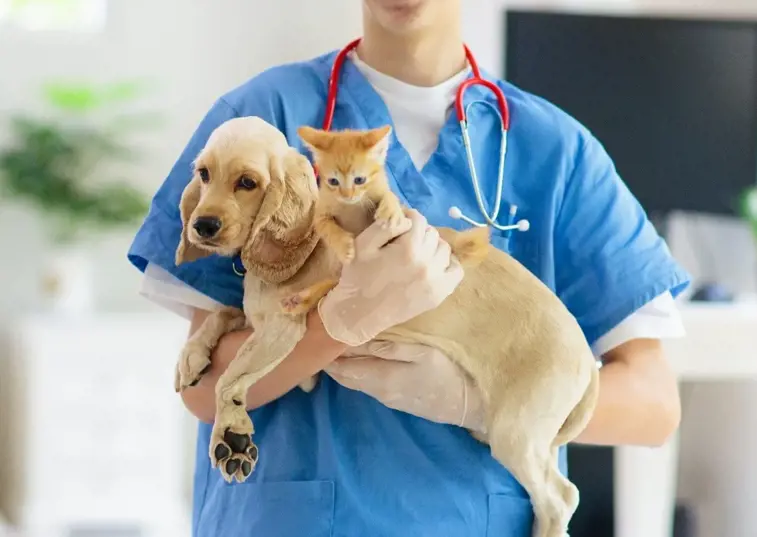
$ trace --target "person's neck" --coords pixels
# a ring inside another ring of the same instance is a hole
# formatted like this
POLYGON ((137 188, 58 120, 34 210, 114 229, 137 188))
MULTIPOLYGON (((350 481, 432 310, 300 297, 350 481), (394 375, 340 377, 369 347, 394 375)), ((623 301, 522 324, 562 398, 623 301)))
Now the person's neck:
POLYGON ((389 33, 378 25, 367 19, 364 22, 364 35, 356 51, 359 58, 367 65, 380 72, 411 85, 426 87, 435 86, 447 80, 464 69, 466 61, 459 24, 450 23, 448 28, 440 29, 407 36, 399 36, 389 33))

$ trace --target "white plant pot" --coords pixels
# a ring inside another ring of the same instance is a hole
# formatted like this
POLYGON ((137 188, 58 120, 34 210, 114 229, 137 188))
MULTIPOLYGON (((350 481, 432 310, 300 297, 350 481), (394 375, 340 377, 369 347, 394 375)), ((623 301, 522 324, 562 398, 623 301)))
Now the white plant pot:
POLYGON ((46 271, 43 275, 42 287, 50 313, 67 316, 76 316, 86 314, 92 311, 94 305, 93 272, 91 260, 85 251, 75 247, 51 249, 46 271))

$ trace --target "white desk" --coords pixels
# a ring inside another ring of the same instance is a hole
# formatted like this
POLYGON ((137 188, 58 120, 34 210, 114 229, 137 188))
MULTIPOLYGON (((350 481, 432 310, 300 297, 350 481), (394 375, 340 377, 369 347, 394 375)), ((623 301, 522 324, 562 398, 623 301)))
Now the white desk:
MULTIPOLYGON (((720 381, 744 379, 757 379, 757 304, 704 304, 682 303, 681 308, 688 335, 682 339, 665 341, 665 350, 681 381, 720 381)), ((665 447, 655 449, 622 447, 616 449, 615 462, 615 537, 671 537, 675 502, 678 464, 678 438, 674 437, 665 447)))

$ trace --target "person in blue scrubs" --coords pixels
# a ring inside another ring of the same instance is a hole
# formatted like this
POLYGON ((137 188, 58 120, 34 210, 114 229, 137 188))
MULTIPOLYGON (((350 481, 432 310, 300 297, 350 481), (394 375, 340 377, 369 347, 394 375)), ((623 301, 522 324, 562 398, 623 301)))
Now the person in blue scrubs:
MULTIPOLYGON (((480 399, 473 389, 468 395, 468 412, 460 412, 464 379, 455 365, 431 348, 374 342, 352 349, 328 335, 317 311, 309 315, 307 335, 287 359, 249 390, 247 405, 255 424, 261 461, 244 484, 227 484, 207 458, 214 411, 213 385, 250 331, 227 334, 213 353, 211 369, 198 385, 183 392, 184 405, 200 420, 194 481, 193 537, 357 537, 417 537, 530 537, 533 515, 525 490, 464 427, 473 427, 480 399), (312 394, 292 388, 317 371, 325 371, 312 394)), ((673 300, 690 282, 618 174, 599 140, 576 120, 545 100, 483 73, 502 88, 508 100, 512 118, 503 200, 517 205, 531 230, 512 235, 511 253, 559 296, 577 319, 601 364, 601 397, 595 415, 578 441, 585 444, 657 446, 665 442, 677 427, 681 415, 676 382, 661 348, 661 338, 684 335, 673 300)), ((459 129, 452 107, 455 88, 470 74, 463 53, 460 0, 363 0, 363 41, 343 66, 333 128, 369 129, 387 124, 394 126, 387 167, 392 187, 404 204, 417 210, 429 224, 463 228, 465 224, 447 216, 451 204, 475 218, 478 214, 459 129)), ((180 237, 179 198, 192 173, 192 161, 217 125, 239 116, 259 116, 279 128, 293 146, 306 153, 295 131, 302 125, 322 125, 329 75, 337 50, 315 58, 270 68, 220 97, 207 112, 154 198, 150 210, 129 251, 129 260, 145 274, 143 294, 190 319, 194 331, 210 310, 221 305, 241 306, 243 289, 228 259, 213 256, 175 267, 174 253, 180 237)), ((486 200, 494 199, 500 123, 487 107, 471 107, 469 117, 474 155, 486 200)), ((476 86, 468 91, 465 99, 494 99, 489 91, 476 86)), ((503 249, 505 237, 494 230, 492 244, 503 249)), ((561 454, 562 469, 566 472, 564 448, 561 454)))

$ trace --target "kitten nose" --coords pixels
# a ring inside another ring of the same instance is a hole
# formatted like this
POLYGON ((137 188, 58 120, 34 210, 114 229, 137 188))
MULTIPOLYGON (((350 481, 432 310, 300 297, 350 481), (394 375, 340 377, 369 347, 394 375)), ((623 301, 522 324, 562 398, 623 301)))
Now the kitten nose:
POLYGON ((195 219, 193 226, 198 235, 204 238, 211 238, 222 228, 222 223, 219 218, 210 216, 212 217, 199 217, 195 219))

